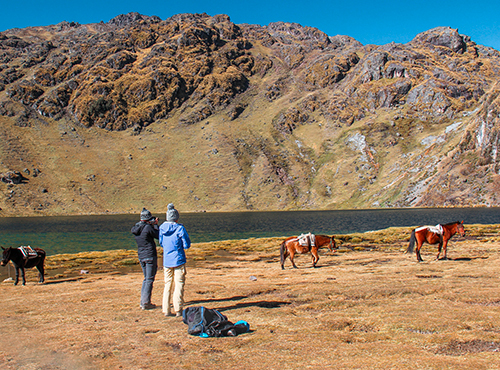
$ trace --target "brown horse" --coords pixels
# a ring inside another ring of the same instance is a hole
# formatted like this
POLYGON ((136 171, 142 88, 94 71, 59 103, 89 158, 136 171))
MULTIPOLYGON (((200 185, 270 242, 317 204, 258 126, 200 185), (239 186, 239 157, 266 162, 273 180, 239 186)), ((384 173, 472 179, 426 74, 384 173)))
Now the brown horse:
POLYGON ((413 253, 415 242, 417 243, 416 252, 417 261, 419 262, 423 261, 421 257, 420 250, 424 242, 431 244, 439 244, 438 249, 438 253, 435 260, 439 260, 442 248, 444 255, 442 259, 447 260, 447 248, 448 242, 454 234, 458 233, 462 236, 465 236, 465 230, 462 222, 457 221, 443 225, 440 224, 436 226, 422 226, 417 228, 412 231, 410 241, 406 253, 413 253))
POLYGON ((283 241, 280 248, 280 252, 281 268, 284 269, 284 264, 287 257, 289 256, 292 264, 294 268, 298 268, 297 267, 294 262, 294 257, 296 253, 304 254, 310 252, 312 255, 312 259, 313 267, 316 267, 316 263, 319 261, 318 249, 323 246, 328 245, 330 252, 334 250, 336 246, 334 236, 316 235, 315 240, 314 246, 311 246, 311 242, 304 246, 299 243, 299 237, 294 236, 288 238, 283 241))
POLYGON ((42 283, 44 282, 44 263, 46 256, 45 251, 39 248, 33 248, 33 251, 37 253, 33 258, 29 258, 24 255, 20 248, 14 248, 10 247, 6 249, 2 247, 3 252, 2 259, 0 265, 5 267, 10 260, 14 265, 16 273, 14 285, 17 285, 19 280, 19 270, 21 270, 22 282, 23 285, 26 285, 25 272, 25 268, 29 268, 36 267, 39 272, 39 282, 42 283))

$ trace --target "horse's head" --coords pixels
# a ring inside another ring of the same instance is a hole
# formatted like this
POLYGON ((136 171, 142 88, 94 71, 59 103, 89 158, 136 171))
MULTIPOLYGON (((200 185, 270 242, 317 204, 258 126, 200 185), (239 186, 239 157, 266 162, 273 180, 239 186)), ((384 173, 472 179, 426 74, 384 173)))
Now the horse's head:
POLYGON ((457 231, 460 235, 460 236, 464 237, 466 232, 465 231, 463 223, 464 221, 462 220, 461 222, 457 222, 457 231))
POLYGON ((8 248, 6 249, 2 247, 3 252, 2 257, 2 259, 0 263, 1 266, 6 266, 8 263, 10 259, 10 256, 12 248, 8 248))

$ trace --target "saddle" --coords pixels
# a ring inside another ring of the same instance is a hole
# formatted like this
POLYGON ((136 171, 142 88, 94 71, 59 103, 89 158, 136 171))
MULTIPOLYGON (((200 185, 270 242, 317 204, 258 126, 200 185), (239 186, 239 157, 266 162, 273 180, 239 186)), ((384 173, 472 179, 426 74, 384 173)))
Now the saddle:
POLYGON ((439 235, 443 235, 443 228, 441 224, 439 224, 435 226, 423 226, 416 229, 415 231, 419 231, 425 229, 426 229, 431 232, 439 235))
POLYGON ((37 257, 38 255, 36 251, 30 246, 21 246, 17 249, 19 249, 23 255, 25 259, 32 259, 37 257))
POLYGON ((302 234, 299 236, 298 237, 298 241, 299 245, 304 246, 311 246, 311 247, 315 246, 315 235, 311 233, 307 233, 309 234, 302 234))

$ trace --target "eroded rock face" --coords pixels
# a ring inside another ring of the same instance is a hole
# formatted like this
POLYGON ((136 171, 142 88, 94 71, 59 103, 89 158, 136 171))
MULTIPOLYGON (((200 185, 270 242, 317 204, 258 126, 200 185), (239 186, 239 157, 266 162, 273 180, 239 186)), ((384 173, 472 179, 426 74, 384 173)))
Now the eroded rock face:
POLYGON ((474 121, 469 127, 462 137, 459 147, 462 153, 469 151, 477 153, 479 160, 477 164, 487 166, 495 173, 500 174, 500 85, 497 83, 484 97, 481 102, 481 107, 474 121))
POLYGON ((53 118, 60 118, 64 113, 85 127, 96 126, 110 130, 120 130, 135 126, 146 126, 154 121, 165 117, 174 109, 178 108, 189 99, 192 105, 204 100, 212 112, 227 105, 234 96, 246 90, 254 63, 252 55, 247 52, 251 44, 241 34, 239 27, 230 22, 228 16, 179 15, 162 22, 159 18, 143 16, 137 13, 117 16, 107 23, 89 26, 64 24, 44 29, 54 37, 54 43, 31 37, 25 42, 21 37, 2 35, 1 41, 4 62, 13 63, 12 67, 4 66, 0 71, 0 82, 10 98, 36 110, 42 115, 53 118), (34 69, 34 79, 22 79, 26 71, 15 66, 15 58, 21 58, 23 67, 34 69))
MULTIPOLYGON (((394 44, 365 47, 348 36, 329 36, 317 29, 292 23, 276 22, 265 27, 233 24, 227 15, 180 14, 163 21, 159 18, 130 13, 117 16, 108 22, 91 25, 64 22, 59 25, 39 28, 40 32, 8 31, 1 33, 0 89, 6 90, 7 96, 44 116, 57 119, 66 117, 83 126, 95 126, 109 130, 122 130, 132 127, 144 127, 181 109, 181 121, 192 123, 203 119, 229 106, 236 97, 246 92, 253 85, 259 86, 259 78, 272 74, 273 84, 266 83, 266 98, 272 102, 293 88, 306 91, 326 90, 347 93, 341 107, 332 107, 333 118, 343 122, 359 119, 375 109, 407 104, 410 109, 430 117, 451 116, 462 109, 463 102, 477 102, 488 85, 487 79, 479 77, 470 78, 471 73, 486 72, 485 63, 476 60, 481 53, 497 60, 499 55, 477 46, 453 29, 446 27, 437 28, 418 34, 408 45, 394 44), (33 78, 25 77, 33 70, 33 78)), ((321 105, 331 106, 331 101, 323 101, 321 105)))

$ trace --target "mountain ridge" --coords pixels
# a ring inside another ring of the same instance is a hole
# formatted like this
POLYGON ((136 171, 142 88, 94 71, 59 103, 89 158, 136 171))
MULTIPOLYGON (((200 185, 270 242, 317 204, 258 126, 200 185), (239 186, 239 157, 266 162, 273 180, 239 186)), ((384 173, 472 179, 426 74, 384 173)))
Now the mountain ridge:
POLYGON ((51 26, 9 30, 0 33, 0 123, 3 129, 0 145, 0 170, 2 174, 0 216, 81 214, 138 212, 144 205, 161 212, 171 200, 187 211, 217 211, 460 206, 498 206, 498 79, 500 71, 500 52, 477 44, 451 27, 439 27, 419 34, 407 44, 363 45, 349 36, 329 36, 315 28, 280 22, 262 26, 232 23, 227 15, 180 14, 165 20, 130 12, 103 23, 81 25, 69 21, 51 26))

